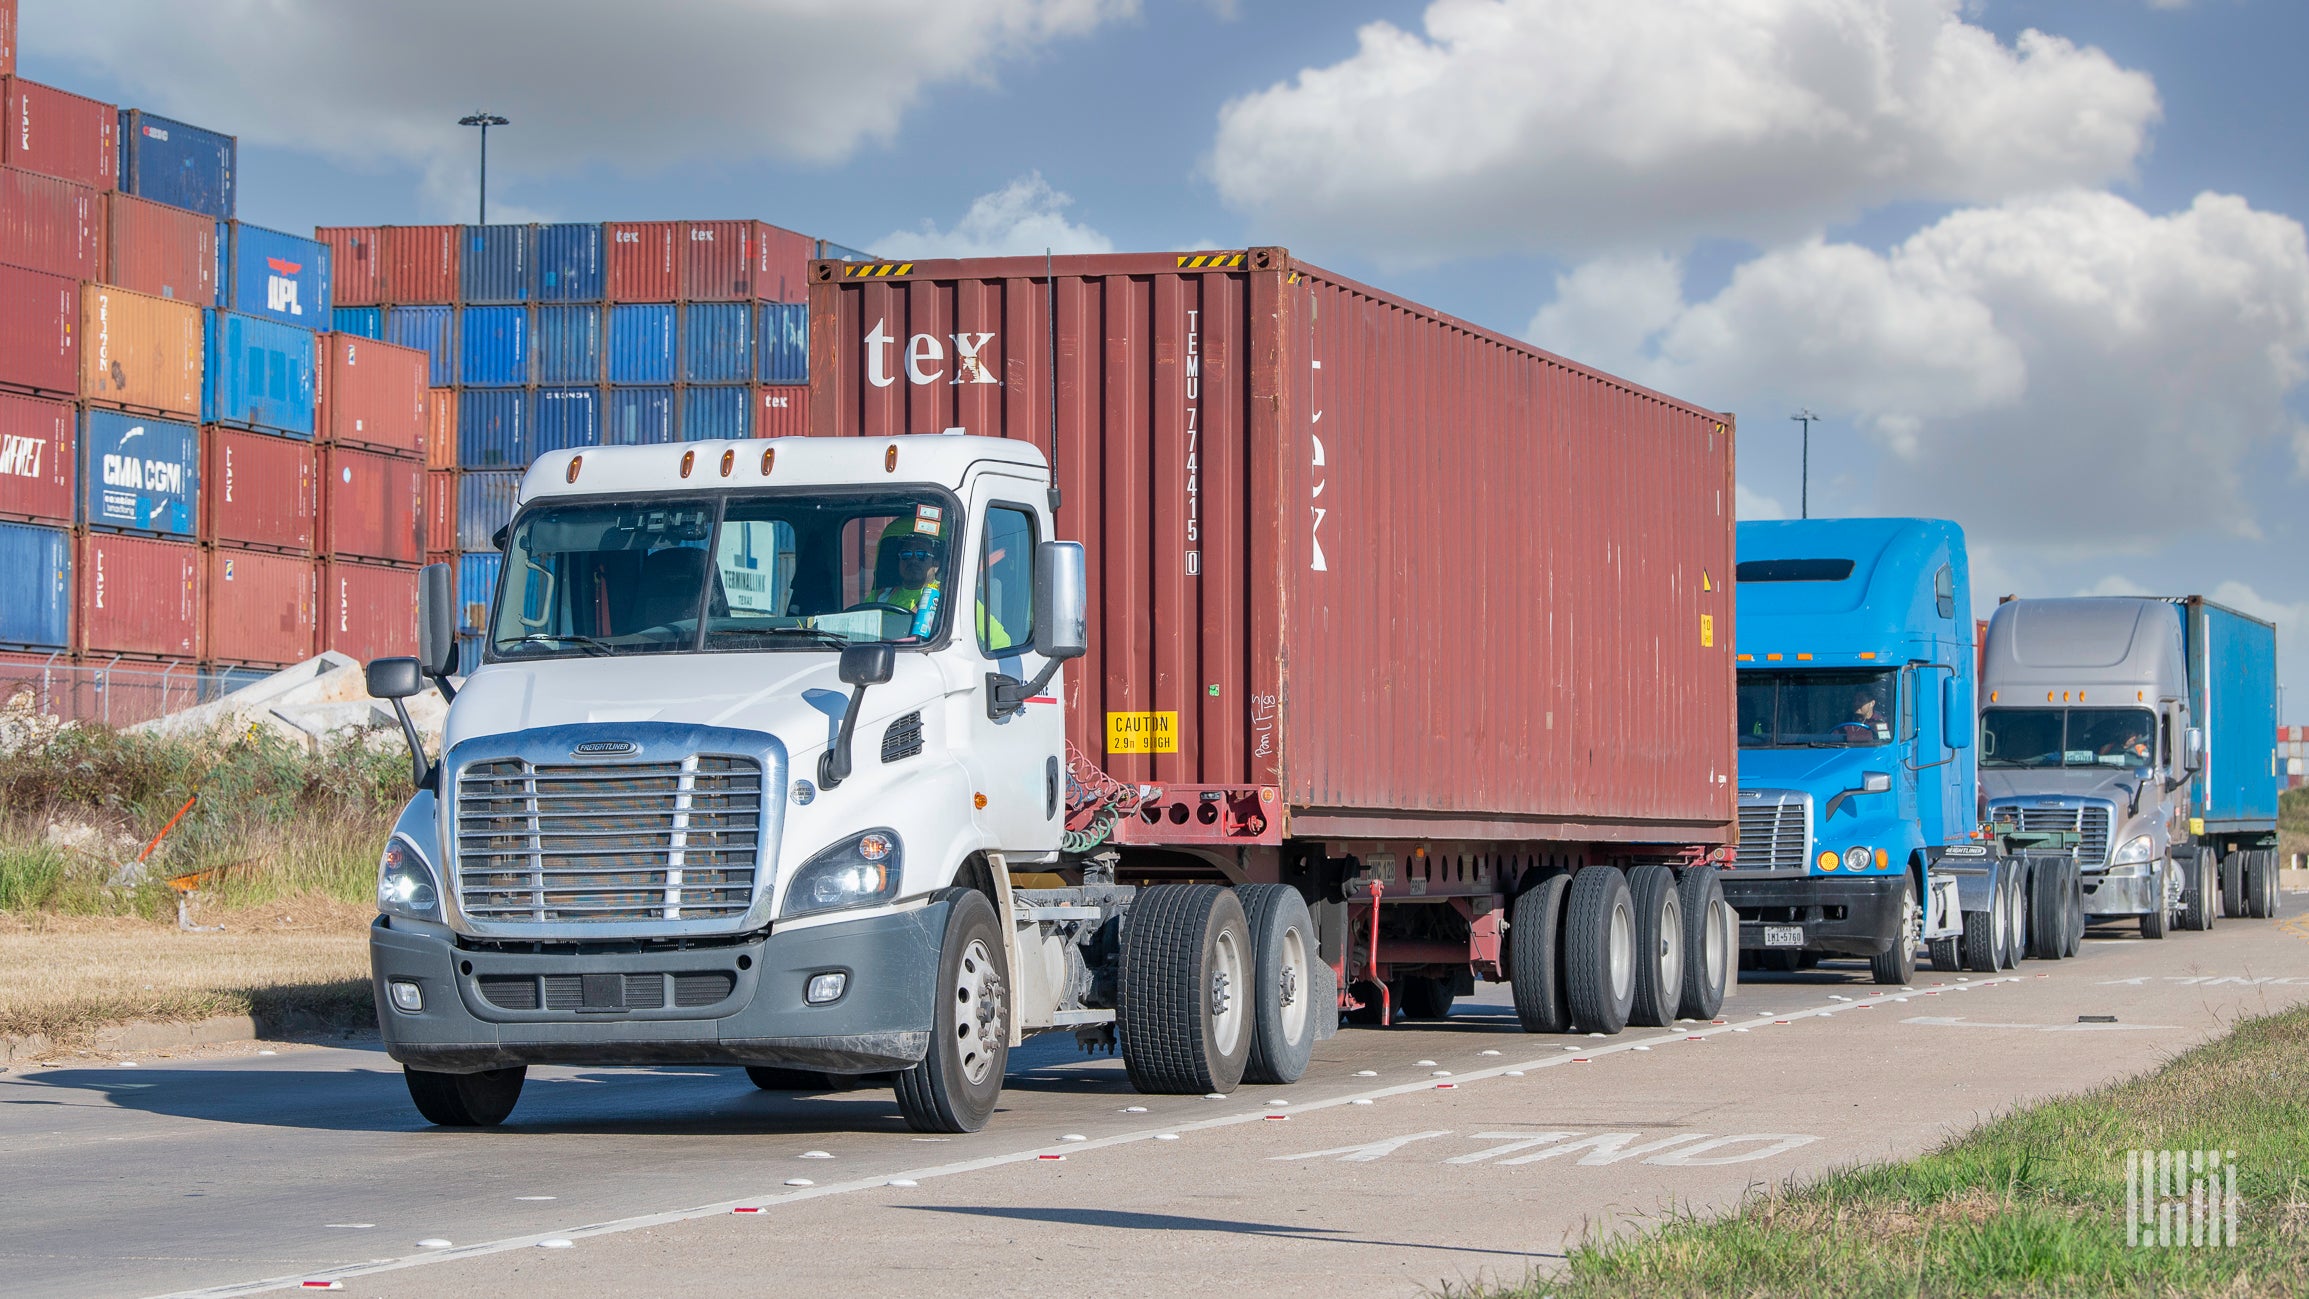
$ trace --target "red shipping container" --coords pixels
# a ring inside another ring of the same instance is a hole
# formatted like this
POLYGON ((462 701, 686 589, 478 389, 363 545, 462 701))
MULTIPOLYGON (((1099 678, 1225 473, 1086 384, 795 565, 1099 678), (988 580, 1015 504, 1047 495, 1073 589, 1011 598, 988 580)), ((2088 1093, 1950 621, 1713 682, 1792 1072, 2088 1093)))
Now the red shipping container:
POLYGON ((0 77, 14 74, 17 60, 18 0, 0 0, 0 77))
POLYGON ((106 254, 104 195, 91 187, 28 171, 0 167, 0 262, 64 276, 80 282, 104 279, 106 254))
POLYGON ((9 265, 0 265, 0 387, 65 396, 77 395, 79 380, 80 284, 71 279, 9 265))
POLYGON ((312 559, 266 552, 220 547, 208 551, 207 588, 207 650, 210 660, 234 665, 280 667, 299 662, 314 655, 318 637, 319 565, 312 559))
POLYGON ((381 245, 382 229, 378 227, 316 228, 315 239, 331 248, 331 301, 334 306, 372 306, 384 303, 384 261, 381 245))
POLYGON ((415 304, 452 304, 458 301, 460 290, 459 226, 410 226, 382 228, 382 245, 384 261, 383 288, 389 302, 396 305, 415 304))
POLYGON ((425 476, 425 507, 424 548, 428 556, 438 552, 453 552, 457 549, 458 497, 459 474, 454 470, 431 470, 425 476))
POLYGON ((69 526, 75 519, 77 468, 77 412, 70 402, 0 392, 0 519, 69 526))
POLYGON ((323 564, 321 597, 322 623, 320 648, 348 655, 365 664, 377 658, 416 654, 419 568, 396 568, 331 559, 323 564))
POLYGON ((1063 495, 1056 531, 1089 547, 1091 653, 1065 672, 1069 739, 1125 783, 1163 786, 1165 797, 1117 830, 1123 844, 1206 842, 1197 786, 1230 805, 1245 836, 1378 841, 1397 854, 1432 841, 1559 846, 1596 857, 1726 846, 1734 826, 1733 421, 1262 248, 1238 252, 1068 257, 1049 279, 1044 257, 929 262, 871 277, 835 261, 814 264, 810 305, 813 433, 876 437, 957 427, 1044 447, 1063 495))
POLYGON ((203 429, 203 463, 201 485, 204 500, 198 513, 204 540, 236 547, 269 549, 310 557, 318 540, 319 520, 318 466, 312 444, 248 431, 212 426, 203 429))
POLYGON ((215 305, 217 268, 216 221, 203 214, 116 191, 105 196, 107 256, 104 282, 134 291, 208 307, 215 305))
POLYGON ((806 302, 808 265, 816 253, 816 240, 760 221, 685 222, 680 240, 683 250, 682 299, 692 301, 761 300, 806 302))
POLYGON ((76 600, 74 628, 78 651, 90 657, 204 659, 202 550, 198 545, 91 531, 80 538, 75 571, 76 600))
POLYGON ((0 164, 71 180, 100 190, 111 190, 116 186, 118 150, 118 110, 112 105, 10 75, 4 81, 6 130, 0 133, 0 164))
POLYGON ((341 447, 323 450, 323 555, 331 557, 416 565, 424 554, 425 512, 423 498, 426 472, 420 462, 341 447))
POLYGON ((762 386, 756 390, 754 436, 762 438, 804 436, 810 434, 809 405, 810 389, 805 385, 762 386))
POLYGON ((426 352, 349 334, 327 333, 320 335, 320 417, 316 424, 322 441, 412 458, 423 456, 428 438, 429 357, 426 352))
POLYGON ((616 222, 605 227, 605 269, 608 299, 614 302, 671 302, 679 298, 683 260, 680 250, 683 222, 616 222))
POLYGON ((75 720, 92 715, 85 705, 88 673, 80 670, 75 658, 66 652, 0 652, 0 711, 28 713, 65 720, 75 720))

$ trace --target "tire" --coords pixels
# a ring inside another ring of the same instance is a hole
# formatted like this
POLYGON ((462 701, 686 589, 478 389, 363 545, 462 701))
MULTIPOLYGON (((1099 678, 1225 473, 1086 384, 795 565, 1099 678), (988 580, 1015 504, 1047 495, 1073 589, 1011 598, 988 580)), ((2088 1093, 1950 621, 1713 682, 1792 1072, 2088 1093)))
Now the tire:
POLYGON ((1886 951, 1871 957, 1871 970, 1874 981, 1877 985, 1896 986, 1910 984, 1915 977, 1920 908, 1913 881, 1907 881, 1904 889, 1900 920, 1892 943, 1886 951))
POLYGON ((1561 941, 1565 903, 1572 877, 1568 872, 1548 876, 1519 894, 1512 903, 1507 948, 1509 975, 1517 1016, 1523 1030, 1532 1033, 1562 1033, 1569 1030, 1571 1021, 1562 978, 1561 941))
POLYGON ((2220 890, 2222 915, 2229 918, 2248 918, 2251 914, 2246 882, 2247 867, 2252 854, 2241 851, 2228 853, 2220 860, 2220 890))
POLYGON ((1681 899, 1673 869, 1665 865, 1645 864, 1629 872, 1630 897, 1635 923, 1634 989, 1629 1016, 1630 1024, 1648 1027, 1666 1027, 1674 1025, 1682 994, 1685 938, 1681 899))
POLYGON ((2160 873, 2156 878, 2158 889, 2150 911, 2140 916, 2139 925, 2142 938, 2150 940, 2162 940, 2167 936, 2168 914, 2165 908, 2164 878, 2160 873))
POLYGON ((1448 977, 1421 975, 1403 975, 1394 981, 1393 1004, 1406 1018, 1412 1020, 1440 1020, 1448 1017, 1455 999, 1448 977))
POLYGON ((1716 866, 1700 866, 1684 869, 1678 882, 1683 915, 1684 945, 1682 990, 1678 1010, 1683 1017, 1708 1021, 1718 1015, 1731 984, 1738 953, 1738 917, 1725 899, 1716 866))
POLYGON ((1636 922, 1626 874, 1610 866, 1587 866, 1575 873, 1566 908, 1564 940, 1566 994, 1575 1029, 1614 1035, 1626 1028, 1635 995, 1636 922))
POLYGON ((2001 881, 1986 910, 1964 912, 1962 934, 1958 941, 1961 967, 1971 972, 1993 974, 2000 968, 2000 960, 2007 942, 2008 913, 2001 881))
POLYGON ((2073 958, 2080 954, 2087 920, 2083 907, 2081 880, 2081 865, 2072 857, 2063 863, 2062 870, 2064 903, 2067 917, 2064 927, 2064 957, 2073 958))
POLYGON ((2277 856, 2272 852, 2256 850, 2238 855, 2244 858, 2240 866, 2242 914, 2250 918, 2271 918, 2276 914, 2278 893, 2276 875, 2277 856))
POLYGON ((1323 972, 1311 913, 1299 891, 1284 884, 1239 885, 1234 892, 1244 908, 1252 955, 1253 1028, 1244 1078, 1259 1085, 1297 1082, 1309 1065, 1322 1013, 1337 1017, 1336 999, 1323 1006, 1319 994, 1329 983, 1318 975, 1323 972))
POLYGON ((2016 969, 2027 952, 2028 936, 2028 916, 2025 879, 2028 873, 2020 868, 2010 872, 2005 888, 2005 903, 2007 910, 2006 939, 2001 969, 2016 969))
POLYGON ((504 1121, 515 1108, 525 1080, 526 1066, 515 1066, 469 1074, 450 1074, 404 1066, 405 1081, 416 1108, 427 1121, 441 1127, 495 1127, 504 1121))
POLYGON ((1230 1093, 1245 1077, 1253 1035, 1252 953, 1243 907, 1232 890, 1198 883, 1142 888, 1125 916, 1120 958, 1118 1023, 1126 1071, 1135 1089, 1150 1094, 1230 1093))
POLYGON ((2217 902, 2212 886, 2215 882, 2210 855, 2201 847, 2189 863, 2178 927, 2186 931, 2202 931, 2212 929, 2217 902))
POLYGON ((2028 955, 2034 959, 2057 960, 2065 957, 2068 938, 2069 911, 2065 890, 2066 880, 2065 863, 2057 861, 2039 861, 2031 875, 2028 894, 2028 908, 2030 915, 2030 942, 2028 955))
POLYGON ((1956 938, 1932 939, 1928 944, 1928 954, 1934 971, 1951 972, 1964 968, 1960 952, 1960 940, 1956 938))
POLYGON ((912 1130, 937 1134, 980 1131, 992 1117, 1003 1086, 1012 1009, 998 917, 990 900, 975 890, 952 890, 945 895, 950 902, 940 949, 931 1039, 923 1061, 895 1076, 895 1093, 902 1116, 912 1130))

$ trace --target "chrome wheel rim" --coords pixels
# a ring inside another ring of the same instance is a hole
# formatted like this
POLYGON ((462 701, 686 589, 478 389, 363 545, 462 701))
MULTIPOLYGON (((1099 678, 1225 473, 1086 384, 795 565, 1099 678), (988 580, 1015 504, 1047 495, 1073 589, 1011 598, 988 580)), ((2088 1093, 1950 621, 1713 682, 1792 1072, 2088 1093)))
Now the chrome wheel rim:
POLYGON ((1683 973, 1683 919, 1680 900, 1671 892, 1666 895, 1663 903, 1659 937, 1659 950, 1656 957, 1660 991, 1671 1002, 1680 992, 1683 973))
POLYGON ((955 991, 955 1055, 964 1079, 973 1087, 982 1085, 992 1073, 996 1060, 1007 1041, 1005 990, 1003 980, 983 939, 972 939, 961 954, 955 991))
POLYGON ((1607 924, 1607 955, 1610 985, 1615 1001, 1624 1003, 1633 993, 1634 939, 1631 906, 1624 900, 1612 908, 1607 924))
POLYGON ((1297 1043, 1305 1030, 1309 1014, 1309 993, 1312 987, 1310 963, 1305 935, 1300 928, 1294 926, 1286 931, 1279 948, 1278 1017, 1284 1040, 1297 1043))
POLYGON ((1247 1018, 1243 999, 1247 964, 1238 934, 1232 927, 1221 928, 1217 937, 1210 975, 1209 1000, 1212 1041, 1220 1055, 1232 1055, 1243 1040, 1247 1018))

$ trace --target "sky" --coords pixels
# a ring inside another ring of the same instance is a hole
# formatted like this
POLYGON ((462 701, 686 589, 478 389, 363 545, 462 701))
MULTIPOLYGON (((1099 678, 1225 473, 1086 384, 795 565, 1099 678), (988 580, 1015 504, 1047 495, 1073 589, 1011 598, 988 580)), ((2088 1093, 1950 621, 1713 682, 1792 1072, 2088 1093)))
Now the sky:
MULTIPOLYGON (((477 139, 454 119, 483 108, 513 120, 490 135, 490 214, 499 221, 754 217, 893 257, 1285 245, 1296 255, 1738 417, 1742 516, 1793 516, 1801 498, 1798 410, 1812 410, 1809 501, 1813 514, 1947 516, 1967 529, 1982 617, 2001 594, 2202 593, 2279 623, 2283 679, 2309 683, 2309 523, 2301 507, 2309 471, 2309 84, 2292 64, 2309 44, 2309 6, 2291 0, 866 0, 399 0, 22 0, 22 74, 238 135, 242 216, 275 227, 473 220, 477 139)), ((2287 694, 2285 720, 2309 724, 2309 689, 2287 694)))

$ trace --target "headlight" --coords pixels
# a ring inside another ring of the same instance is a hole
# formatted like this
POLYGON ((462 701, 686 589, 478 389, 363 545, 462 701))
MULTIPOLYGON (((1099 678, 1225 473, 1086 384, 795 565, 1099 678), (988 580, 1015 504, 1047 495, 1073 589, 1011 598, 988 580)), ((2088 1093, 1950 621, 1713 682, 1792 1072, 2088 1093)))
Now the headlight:
POLYGON ((1871 861, 1871 853, 1867 847, 1851 847, 1844 855, 1843 862, 1845 869, 1853 871, 1867 870, 1871 861))
POLYGON ((380 912, 414 919, 439 921, 442 917, 438 890, 433 873, 413 844, 404 837, 396 835, 389 841, 380 861, 377 882, 377 901, 380 912))
POLYGON ((887 829, 875 829, 834 844, 810 858, 797 871, 787 889, 781 915, 788 919, 835 910, 873 905, 894 899, 902 879, 902 852, 897 834, 887 829))
POLYGON ((2139 835, 2124 843, 2111 859, 2111 864, 2132 864, 2147 863, 2153 859, 2154 849, 2152 837, 2147 835, 2139 835))

